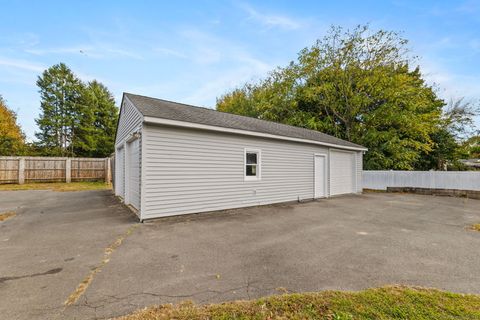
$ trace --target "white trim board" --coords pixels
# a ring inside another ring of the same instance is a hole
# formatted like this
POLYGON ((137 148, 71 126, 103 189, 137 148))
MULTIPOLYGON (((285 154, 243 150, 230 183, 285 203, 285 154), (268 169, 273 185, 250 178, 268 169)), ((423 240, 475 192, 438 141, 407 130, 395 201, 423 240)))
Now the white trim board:
POLYGON ((328 171, 329 165, 326 164, 330 161, 327 161, 328 157, 326 153, 314 153, 314 164, 313 162, 314 170, 314 188, 313 192, 314 196, 314 199, 325 198, 329 197, 330 191, 329 193, 328 176, 328 171), (323 197, 317 197, 316 192, 317 178, 317 174, 316 157, 323 157, 324 161, 323 167, 324 181, 324 193, 323 197))

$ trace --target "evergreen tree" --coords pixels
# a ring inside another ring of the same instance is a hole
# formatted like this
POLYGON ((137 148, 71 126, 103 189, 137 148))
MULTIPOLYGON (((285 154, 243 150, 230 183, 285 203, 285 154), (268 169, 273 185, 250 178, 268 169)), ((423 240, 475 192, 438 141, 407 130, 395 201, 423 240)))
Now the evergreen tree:
POLYGON ((46 154, 50 155, 65 156, 74 156, 73 141, 77 138, 75 137, 77 126, 81 117, 81 106, 80 101, 82 90, 82 83, 64 63, 60 63, 51 67, 43 72, 42 76, 38 77, 37 84, 40 89, 41 101, 41 113, 36 122, 39 127, 40 131, 35 134, 39 141, 38 144, 44 149, 46 154))
POLYGON ((20 155, 24 152, 25 144, 25 137, 20 127, 17 123, 16 113, 7 107, 6 102, 0 94, 0 156, 7 156, 20 155))
POLYGON ((38 141, 37 145, 44 155, 102 157, 108 157, 114 150, 114 141, 118 112, 113 96, 104 85, 95 80, 85 84, 77 78, 65 64, 61 63, 48 68, 38 79, 37 84, 40 88, 42 112, 36 121, 40 130, 36 135, 38 141))
POLYGON ((78 138, 75 142, 74 150, 76 154, 80 154, 84 156, 99 157, 107 157, 114 151, 114 141, 118 115, 118 109, 115 105, 115 101, 111 92, 102 84, 95 80, 88 83, 83 91, 82 98, 83 111, 80 120, 80 124, 78 128, 78 138))

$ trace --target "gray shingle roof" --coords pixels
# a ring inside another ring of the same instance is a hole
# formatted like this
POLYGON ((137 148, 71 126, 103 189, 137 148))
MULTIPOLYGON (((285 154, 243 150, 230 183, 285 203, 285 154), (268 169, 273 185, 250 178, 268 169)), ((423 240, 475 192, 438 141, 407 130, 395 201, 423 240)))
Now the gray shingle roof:
POLYGON ((293 138, 302 139, 331 144, 347 147, 360 148, 364 149, 364 147, 317 131, 302 128, 259 119, 222 112, 211 109, 179 103, 127 93, 124 94, 145 117, 152 117, 220 127, 232 129, 243 130, 293 138))

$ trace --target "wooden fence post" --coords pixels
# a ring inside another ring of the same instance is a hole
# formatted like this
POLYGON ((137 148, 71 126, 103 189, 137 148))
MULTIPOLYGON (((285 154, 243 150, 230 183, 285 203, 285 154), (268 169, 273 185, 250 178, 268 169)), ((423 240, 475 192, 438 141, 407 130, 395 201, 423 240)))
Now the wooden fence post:
POLYGON ((110 176, 110 180, 112 185, 112 189, 115 190, 115 154, 114 154, 110 156, 109 161, 110 176))
POLYGON ((66 183, 70 183, 71 181, 71 158, 67 158, 66 160, 65 171, 66 183))
POLYGON ((18 184, 24 184, 25 182, 25 158, 22 157, 18 159, 19 163, 18 164, 18 184))
POLYGON ((111 173, 110 164, 110 160, 109 158, 105 158, 105 181, 106 183, 110 183, 111 181, 111 173))

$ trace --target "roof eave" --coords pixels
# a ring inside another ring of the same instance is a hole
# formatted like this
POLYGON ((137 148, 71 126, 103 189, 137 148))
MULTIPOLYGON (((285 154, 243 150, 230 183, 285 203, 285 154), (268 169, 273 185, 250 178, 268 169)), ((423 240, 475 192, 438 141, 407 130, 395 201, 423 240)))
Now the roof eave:
POLYGON ((120 120, 120 116, 122 111, 123 105, 124 100, 126 96, 126 95, 125 91, 122 96, 122 98, 119 109, 117 120, 115 133, 114 142, 115 146, 117 142, 116 140, 117 138, 118 128, 120 120))
POLYGON ((281 140, 298 142, 319 145, 341 149, 347 150, 358 151, 367 151, 368 149, 364 147, 345 146, 337 144, 322 142, 314 140, 304 139, 271 134, 252 131, 222 127, 218 126, 208 125, 183 121, 174 120, 156 117, 144 116, 143 121, 146 123, 157 124, 181 127, 187 128, 200 129, 221 132, 268 138, 281 140))

